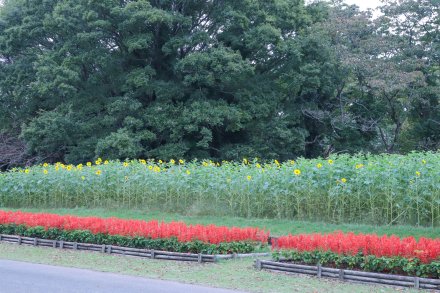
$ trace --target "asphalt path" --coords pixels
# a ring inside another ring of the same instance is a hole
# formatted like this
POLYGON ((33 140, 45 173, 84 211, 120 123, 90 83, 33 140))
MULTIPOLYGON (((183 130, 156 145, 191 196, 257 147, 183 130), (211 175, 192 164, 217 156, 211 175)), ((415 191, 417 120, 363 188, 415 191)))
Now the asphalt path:
POLYGON ((5 260, 0 260, 0 293, 47 293, 51 292, 62 293, 79 293, 83 292, 92 293, 122 293, 153 292, 164 293, 179 292, 202 293, 237 293, 237 291, 205 287, 175 282, 120 275, 111 273, 97 272, 89 270, 61 267, 5 260))

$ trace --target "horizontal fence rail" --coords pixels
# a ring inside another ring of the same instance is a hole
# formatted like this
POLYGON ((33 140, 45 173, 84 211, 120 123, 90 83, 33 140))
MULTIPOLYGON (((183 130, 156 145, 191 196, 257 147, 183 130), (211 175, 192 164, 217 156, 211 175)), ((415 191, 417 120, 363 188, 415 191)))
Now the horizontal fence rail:
POLYGON ((251 257, 252 258, 263 257, 270 256, 270 253, 246 253, 242 254, 238 253, 232 253, 234 254, 216 255, 217 260, 218 259, 232 259, 247 258, 251 257))
POLYGON ((55 248, 76 250, 91 251, 119 255, 134 256, 155 259, 197 262, 201 263, 204 262, 217 262, 217 256, 215 255, 198 254, 161 251, 143 249, 131 248, 101 244, 92 244, 72 242, 26 237, 21 236, 0 234, 0 241, 13 243, 37 246, 51 247, 55 248))
POLYGON ((405 276, 357 271, 324 267, 319 265, 313 266, 295 264, 261 260, 257 259, 255 263, 256 268, 260 270, 264 269, 274 271, 312 275, 312 276, 334 278, 346 281, 350 281, 398 286, 420 289, 440 290, 440 279, 433 279, 405 276))

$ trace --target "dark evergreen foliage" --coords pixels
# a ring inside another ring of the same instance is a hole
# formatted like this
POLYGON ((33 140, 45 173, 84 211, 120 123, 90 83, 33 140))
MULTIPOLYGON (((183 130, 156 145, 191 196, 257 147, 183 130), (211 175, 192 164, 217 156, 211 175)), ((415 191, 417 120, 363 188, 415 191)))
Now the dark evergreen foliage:
POLYGON ((374 19, 370 14, 338 2, 305 5, 303 0, 196 0, 192 1, 170 0, 7 0, 0 8, 0 137, 8 138, 0 142, 0 165, 25 164, 30 159, 76 163, 99 157, 118 159, 141 157, 230 160, 251 157, 276 158, 282 160, 299 156, 315 157, 337 152, 405 152, 413 150, 436 150, 440 144, 439 67, 440 50, 439 2, 435 0, 398 0, 383 7, 384 16, 374 19), (4 155, 11 142, 26 146, 26 153, 4 155))

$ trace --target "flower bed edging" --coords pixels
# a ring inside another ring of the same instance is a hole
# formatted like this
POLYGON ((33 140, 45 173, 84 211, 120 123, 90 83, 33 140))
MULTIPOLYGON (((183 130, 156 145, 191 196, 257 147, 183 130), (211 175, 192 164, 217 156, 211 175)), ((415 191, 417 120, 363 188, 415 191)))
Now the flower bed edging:
POLYGON ((204 262, 216 262, 217 260, 215 255, 184 253, 171 252, 132 248, 122 247, 118 246, 93 244, 86 243, 68 242, 64 241, 43 239, 11 235, 0 234, 0 241, 5 242, 28 245, 50 247, 54 248, 78 250, 91 251, 111 254, 133 256, 150 258, 155 259, 161 259, 181 261, 188 261, 201 263, 204 262))
POLYGON ((423 289, 440 290, 440 279, 433 279, 387 274, 375 273, 331 268, 319 266, 312 266, 278 262, 256 259, 255 266, 258 270, 266 269, 267 270, 292 273, 311 275, 319 278, 323 277, 339 279, 345 281, 349 281, 388 285, 414 288, 419 289, 423 289))
POLYGON ((164 251, 144 249, 116 246, 112 245, 83 243, 54 240, 11 235, 0 234, 0 242, 16 243, 20 245, 27 245, 49 247, 63 249, 91 251, 118 255, 142 257, 157 259, 161 259, 181 261, 204 262, 212 263, 220 260, 253 257, 253 258, 270 255, 270 253, 239 253, 241 254, 236 253, 227 255, 214 255, 204 254, 184 253, 164 251))

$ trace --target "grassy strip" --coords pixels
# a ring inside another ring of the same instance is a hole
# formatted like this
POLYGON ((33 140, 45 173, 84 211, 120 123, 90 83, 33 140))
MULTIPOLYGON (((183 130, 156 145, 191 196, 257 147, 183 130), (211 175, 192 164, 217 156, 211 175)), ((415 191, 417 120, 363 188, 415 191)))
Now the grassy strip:
MULTIPOLYGON (((256 292, 339 292, 344 293, 401 292, 402 289, 395 289, 390 287, 343 283, 332 280, 320 279, 297 275, 289 275, 281 273, 272 273, 265 271, 258 271, 253 268, 253 260, 249 259, 224 261, 214 264, 198 264, 182 262, 151 260, 77 251, 68 251, 49 248, 22 246, 12 244, 0 243, 0 258, 14 260, 96 270, 106 272, 118 273, 143 277, 177 281, 194 284, 256 292)), ((405 292, 418 292, 412 289, 405 292)))
MULTIPOLYGON (((53 213, 63 215, 68 214, 80 216, 115 217, 127 219, 153 220, 155 219, 167 222, 176 221, 183 221, 188 224, 211 224, 228 226, 247 227, 257 227, 269 229, 271 234, 279 236, 288 234, 315 233, 327 233, 337 231, 360 233, 375 233, 379 235, 395 235, 401 237, 406 237, 413 236, 416 238, 424 237, 431 238, 440 238, 440 229, 436 228, 407 226, 379 226, 356 224, 337 224, 314 222, 297 221, 281 219, 252 219, 231 217, 211 216, 193 216, 174 213, 168 213, 159 211, 155 211, 124 209, 86 209, 82 208, 70 209, 51 209, 45 208, 41 209, 33 208, 23 208, 19 210, 28 212, 42 212, 53 213)), ((4 210, 18 210, 14 209, 2 208, 4 210)))

